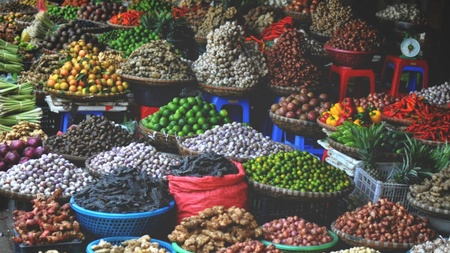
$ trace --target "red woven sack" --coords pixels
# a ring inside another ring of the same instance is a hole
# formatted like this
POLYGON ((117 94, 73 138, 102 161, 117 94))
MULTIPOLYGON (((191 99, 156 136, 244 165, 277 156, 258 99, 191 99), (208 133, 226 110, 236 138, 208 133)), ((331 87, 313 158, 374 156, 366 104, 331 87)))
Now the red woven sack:
POLYGON ((247 184, 245 180, 245 173, 242 164, 232 161, 238 167, 238 174, 231 174, 220 177, 206 176, 201 178, 197 177, 179 176, 175 176, 169 175, 168 177, 170 194, 171 193, 175 200, 177 208, 177 222, 180 223, 183 218, 195 215, 207 208, 217 205, 222 205, 226 208, 234 206, 243 208, 247 208, 247 184))

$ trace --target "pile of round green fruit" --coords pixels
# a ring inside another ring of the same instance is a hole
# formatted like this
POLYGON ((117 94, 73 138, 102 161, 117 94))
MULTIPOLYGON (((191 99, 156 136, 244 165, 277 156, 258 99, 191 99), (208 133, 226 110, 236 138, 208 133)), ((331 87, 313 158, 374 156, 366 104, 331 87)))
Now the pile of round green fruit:
POLYGON ((297 151, 281 152, 267 156, 264 156, 252 159, 243 164, 247 176, 253 180, 265 184, 287 189, 305 192, 335 192, 343 190, 351 186, 350 180, 344 171, 330 165, 321 161, 316 157, 305 151, 297 151))
POLYGON ((158 40, 159 38, 158 34, 154 31, 150 31, 142 26, 139 26, 132 29, 120 30, 114 40, 109 41, 108 46, 113 49, 123 52, 124 56, 128 57, 132 52, 144 44, 148 43, 152 40, 158 40))
POLYGON ((221 125, 230 122, 227 111, 223 109, 218 112, 214 104, 204 100, 200 97, 191 97, 183 98, 175 97, 172 101, 165 105, 160 107, 159 111, 141 120, 141 123, 147 128, 170 135, 185 136, 190 136, 202 134, 207 130, 216 125, 221 125))
POLYGON ((62 17, 67 20, 75 20, 77 17, 77 12, 80 8, 81 7, 76 7, 69 5, 62 7, 59 6, 49 5, 47 12, 47 14, 62 17))

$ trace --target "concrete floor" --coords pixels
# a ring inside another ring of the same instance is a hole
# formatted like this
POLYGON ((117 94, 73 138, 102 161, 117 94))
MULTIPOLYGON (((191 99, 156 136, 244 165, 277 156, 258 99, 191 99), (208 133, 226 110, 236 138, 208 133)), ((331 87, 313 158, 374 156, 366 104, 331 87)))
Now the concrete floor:
POLYGON ((14 245, 12 240, 13 234, 13 227, 12 212, 15 208, 15 204, 14 201, 9 201, 8 199, 0 198, 1 203, 0 204, 0 253, 14 253, 14 245))

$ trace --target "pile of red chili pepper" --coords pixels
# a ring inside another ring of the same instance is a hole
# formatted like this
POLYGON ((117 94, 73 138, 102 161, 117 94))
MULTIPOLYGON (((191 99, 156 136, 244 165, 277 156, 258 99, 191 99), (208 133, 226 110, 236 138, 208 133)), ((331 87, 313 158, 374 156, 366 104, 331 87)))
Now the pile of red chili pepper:
POLYGON ((285 32, 285 28, 289 28, 293 27, 293 20, 291 16, 286 16, 286 17, 279 21, 272 24, 268 27, 263 30, 261 34, 261 39, 266 42, 268 41, 272 41, 279 37, 285 32))
POLYGON ((385 106, 383 110, 383 115, 388 117, 400 119, 409 120, 415 122, 423 116, 427 116, 430 112, 430 105, 425 103, 415 94, 411 94, 401 98, 401 100, 395 103, 385 106))
POLYGON ((413 134, 415 138, 440 142, 445 142, 450 139, 450 111, 445 109, 439 108, 435 106, 424 103, 422 99, 415 94, 411 94, 404 97, 398 102, 384 107, 383 115, 394 118, 410 120, 414 122, 404 130, 413 134))
POLYGON ((143 13, 135 10, 127 10, 126 12, 115 15, 109 20, 110 23, 125 26, 139 26, 140 24, 140 18, 143 13))

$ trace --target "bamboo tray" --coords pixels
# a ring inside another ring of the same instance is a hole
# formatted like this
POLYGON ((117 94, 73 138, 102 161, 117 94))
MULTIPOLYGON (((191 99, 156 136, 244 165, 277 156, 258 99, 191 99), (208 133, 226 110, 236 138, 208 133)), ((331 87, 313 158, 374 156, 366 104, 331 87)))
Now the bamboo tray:
POLYGON ((197 43, 201 45, 206 45, 207 43, 207 38, 205 37, 203 37, 195 35, 194 38, 197 43))
POLYGON ((129 26, 114 24, 109 21, 107 21, 106 24, 112 28, 117 29, 133 29, 134 27, 138 27, 136 26, 129 26))
MULTIPOLYGON (((359 153, 359 149, 354 147, 350 147, 336 141, 331 138, 328 137, 327 140, 329 145, 336 150, 347 155, 352 157, 356 159, 359 159, 360 157, 359 153)), ((381 152, 380 152, 379 153, 379 159, 383 161, 401 161, 403 157, 403 154, 381 152)))
MULTIPOLYGON (((192 156, 199 155, 203 154, 205 152, 203 152, 192 150, 182 145, 180 139, 177 142, 177 148, 178 152, 183 158, 188 156, 192 156)), ((244 163, 251 159, 252 158, 245 158, 237 157, 225 156, 229 159, 240 163, 244 163)))
POLYGON ((102 33, 107 31, 111 29, 110 26, 105 23, 101 22, 93 21, 91 20, 78 19, 74 21, 76 22, 79 20, 79 21, 88 22, 92 23, 96 25, 96 27, 82 27, 81 30, 85 33, 102 33))
POLYGON ((126 97, 127 92, 116 93, 94 94, 78 94, 74 92, 64 91, 53 89, 48 87, 44 87, 45 91, 54 96, 65 99, 73 101, 88 102, 99 102, 112 101, 126 97))
MULTIPOLYGON (((0 194, 8 198, 10 198, 17 201, 23 201, 27 202, 32 200, 36 198, 37 196, 38 195, 24 194, 5 189, 0 187, 0 194)), ((62 202, 66 203, 70 201, 71 196, 62 196, 58 199, 62 202)), ((47 196, 46 194, 46 197, 50 197, 52 195, 47 196)))
MULTIPOLYGON (((199 155, 209 151, 205 151, 203 152, 190 149, 185 146, 182 145, 182 141, 188 138, 193 138, 191 137, 185 137, 183 138, 178 138, 177 141, 177 147, 179 154, 183 157, 189 156, 192 155, 199 155)), ((242 163, 244 163, 251 159, 253 159, 253 157, 239 157, 225 156, 231 160, 236 161, 242 163)), ((289 151, 293 149, 289 146, 281 143, 278 144, 283 147, 287 150, 289 151)))
POLYGON ((312 23, 311 14, 307 14, 300 12, 290 11, 286 11, 285 9, 284 14, 288 16, 291 16, 294 20, 303 24, 310 24, 312 23))
POLYGON ((339 236, 339 238, 345 242, 349 245, 354 246, 358 246, 367 247, 384 252, 403 252, 410 249, 418 243, 405 243, 383 242, 371 240, 347 234, 339 230, 335 226, 335 221, 331 225, 332 231, 339 236))
POLYGON ((329 131, 334 132, 338 131, 337 127, 328 125, 328 124, 322 122, 318 119, 316 120, 319 126, 329 131))
POLYGON ((449 142, 443 142, 427 140, 414 137, 414 139, 415 139, 424 144, 429 146, 436 147, 447 144, 449 142))
POLYGON ((161 87, 165 86, 184 85, 191 85, 196 83, 196 81, 194 78, 192 79, 168 80, 170 79, 156 79, 141 77, 133 76, 125 74, 120 74, 118 75, 126 81, 131 82, 133 83, 131 84, 136 84, 144 86, 161 87))
POLYGON ((330 39, 331 39, 332 36, 331 35, 327 35, 319 32, 313 31, 311 29, 310 34, 316 41, 323 43, 325 43, 330 39))
POLYGON ((407 195, 407 199, 410 204, 410 205, 427 214, 430 214, 431 216, 440 218, 445 219, 450 219, 450 210, 434 207, 427 204, 421 202, 412 197, 410 191, 407 195))
POLYGON ((359 153, 357 148, 347 146, 336 141, 331 138, 328 137, 327 140, 330 146, 336 150, 340 152, 350 156, 356 159, 359 159, 360 157, 359 153))
POLYGON ((164 151, 174 153, 178 153, 177 140, 177 139, 182 138, 178 136, 165 134, 148 128, 143 125, 142 122, 139 122, 139 133, 147 139, 151 145, 152 145, 159 151, 164 151))
POLYGON ((382 115, 382 120, 395 125, 399 125, 408 126, 414 123, 414 121, 412 120, 405 119, 401 119, 393 117, 389 117, 384 115, 382 115))
POLYGON ((287 189, 265 184, 255 181, 251 179, 248 179, 249 185, 251 187, 255 190, 267 196, 286 199, 294 199, 298 200, 307 199, 315 199, 313 200, 323 199, 340 198, 348 195, 354 190, 354 183, 350 180, 351 184, 349 187, 343 190, 335 192, 306 192, 294 190, 287 189))
POLYGON ((290 118, 285 117, 277 115, 269 111, 269 115, 273 123, 277 125, 280 129, 293 134, 306 137, 312 137, 318 139, 325 137, 326 135, 321 129, 321 127, 315 122, 290 118))
POLYGON ((300 92, 301 88, 302 87, 287 87, 270 84, 269 83, 268 88, 272 93, 273 93, 278 96, 288 96, 292 94, 296 94, 300 92))
POLYGON ((243 97, 250 94, 259 88, 257 87, 258 86, 246 88, 236 87, 227 87, 210 85, 202 83, 199 83, 199 88, 204 91, 217 96, 232 97, 243 97))

